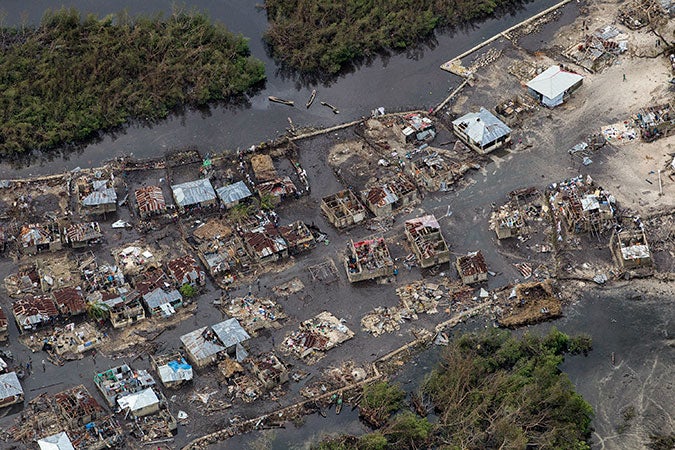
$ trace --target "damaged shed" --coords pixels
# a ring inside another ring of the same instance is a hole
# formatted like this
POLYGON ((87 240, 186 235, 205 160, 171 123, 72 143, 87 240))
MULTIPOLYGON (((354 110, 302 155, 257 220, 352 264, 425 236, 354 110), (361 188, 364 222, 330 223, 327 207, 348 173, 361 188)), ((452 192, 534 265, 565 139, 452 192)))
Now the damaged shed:
POLYGON ((186 254, 186 255, 170 260, 167 264, 167 269, 169 274, 178 287, 187 284, 194 286, 203 286, 206 280, 206 275, 193 256, 186 254))
POLYGON ((65 227, 63 231, 63 235, 65 239, 65 243, 74 248, 79 248, 86 247, 93 244, 100 244, 103 236, 98 222, 90 222, 88 223, 81 223, 71 224, 65 227))
POLYGON ((160 400, 152 387, 147 388, 135 393, 129 394, 117 399, 117 403, 122 411, 126 410, 134 417, 138 418, 153 414, 158 412, 160 408, 160 400))
POLYGON ((442 234, 440 226, 434 215, 426 215, 405 222, 405 234, 422 268, 427 268, 439 264, 445 263, 450 261, 450 252, 446 242, 442 234))
POLYGON ((110 179, 102 178, 102 174, 97 173, 98 177, 92 180, 90 184, 86 183, 78 183, 78 191, 80 198, 81 207, 84 213, 95 215, 103 214, 116 211, 117 207, 117 195, 113 185, 114 181, 112 174, 110 179))
POLYGON ((353 239, 348 246, 348 252, 345 258, 345 267, 349 281, 353 283, 362 281, 391 276, 394 274, 394 262, 383 237, 365 240, 354 243, 353 239))
POLYGON ((456 268, 461 279, 464 284, 470 284, 487 281, 488 275, 488 269, 484 257, 480 251, 470 252, 467 255, 459 256, 456 261, 456 268))
POLYGON ((280 234, 278 229, 272 224, 258 227, 248 231, 243 234, 243 239, 248 249, 248 253, 252 255, 257 262, 261 263, 272 262, 288 256, 288 246, 285 240, 280 234))
POLYGON ((345 190, 323 198, 321 204, 321 209, 328 219, 336 228, 341 229, 360 223, 366 218, 366 212, 364 207, 359 201, 354 193, 350 190, 345 190))
POLYGON ((139 213, 141 219, 146 219, 152 216, 163 214, 166 210, 166 203, 161 186, 150 185, 137 189, 134 193, 139 213))
POLYGON ((58 317, 59 313, 50 295, 27 295, 22 299, 15 301, 12 306, 13 314, 20 332, 35 330, 41 326, 52 323, 52 321, 58 317))
POLYGON ((48 223, 44 224, 30 224, 22 226, 18 240, 20 245, 19 249, 21 253, 32 255, 45 251, 57 251, 62 249, 62 238, 59 227, 56 223, 48 223))
POLYGON ((636 228, 634 229, 627 229, 614 232, 610 240, 610 248, 619 266, 624 269, 631 269, 643 267, 650 267, 653 263, 650 250, 643 228, 636 228))
POLYGON ((428 117, 423 116, 418 113, 411 113, 399 118, 399 125, 396 129, 399 140, 403 143, 409 143, 417 141, 429 141, 434 139, 436 135, 436 129, 432 120, 428 117))

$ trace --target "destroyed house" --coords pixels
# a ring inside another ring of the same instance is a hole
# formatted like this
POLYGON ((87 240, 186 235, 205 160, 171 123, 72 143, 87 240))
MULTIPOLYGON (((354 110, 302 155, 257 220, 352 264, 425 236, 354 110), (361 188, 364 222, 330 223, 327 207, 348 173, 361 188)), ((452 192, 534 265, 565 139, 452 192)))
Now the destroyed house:
POLYGON ((163 214, 166 210, 166 203, 161 186, 150 185, 137 189, 134 194, 135 196, 136 202, 141 219, 146 219, 151 216, 163 214))
POLYGON ((181 211, 197 208, 204 208, 214 206, 217 201, 217 196, 208 178, 204 178, 176 185, 171 186, 175 203, 181 211))
POLYGON ((267 154, 257 154, 252 156, 250 161, 253 172, 257 182, 259 183, 278 178, 278 174, 274 166, 272 158, 267 154))
POLYGON ((12 306, 12 311, 20 332, 34 330, 43 325, 51 323, 60 315, 50 295, 28 295, 22 299, 15 301, 12 306))
POLYGON ((316 239, 305 223, 301 221, 297 221, 285 226, 279 227, 279 232, 288 245, 289 253, 295 255, 314 248, 316 244, 316 239))
POLYGON ((278 202, 285 199, 286 197, 297 193, 297 188, 291 179, 287 177, 273 179, 256 185, 256 189, 260 197, 271 196, 275 202, 278 202))
POLYGON ((238 182, 215 189, 221 202, 227 209, 237 205, 241 201, 253 196, 249 189, 243 181, 238 181, 238 182))
POLYGON ((675 116, 672 112, 671 104, 664 105, 654 106, 641 109, 638 113, 633 116, 633 120, 640 130, 642 139, 647 142, 651 142, 661 137, 669 136, 675 128, 675 116))
POLYGON ((95 303, 100 303, 101 306, 107 310, 110 321, 114 329, 122 328, 146 318, 144 309, 140 301, 142 296, 136 291, 132 291, 120 292, 119 294, 107 292, 101 292, 97 291, 88 296, 88 301, 95 303))
POLYGON ((273 224, 268 224, 248 231, 243 234, 243 239, 250 253, 256 261, 260 263, 274 261, 288 256, 288 245, 277 229, 273 224))
POLYGON ((494 115, 484 108, 482 106, 479 111, 475 113, 469 113, 453 121, 453 131, 458 138, 475 151, 483 155, 506 145, 511 142, 511 129, 494 115))
POLYGON ((148 311, 151 316, 159 314, 163 317, 168 317, 175 314, 176 310, 177 309, 183 306, 183 298, 179 291, 175 289, 167 290, 161 288, 157 288, 141 296, 148 311))
POLYGON ((10 372, 8 373, 0 374, 0 407, 4 407, 18 403, 22 403, 24 400, 24 392, 16 373, 14 372, 10 372))
POLYGON ((353 283, 368 280, 384 277, 392 276, 394 272, 394 263, 384 239, 380 238, 370 239, 357 242, 350 241, 348 249, 348 253, 345 259, 345 267, 349 281, 353 283))
POLYGON ((626 269, 631 269, 652 266, 653 263, 649 246, 647 242, 646 236, 642 228, 630 229, 615 231, 610 241, 610 248, 616 260, 621 268, 626 269))
POLYGON ((39 224, 31 224, 22 226, 19 237, 20 252, 24 254, 36 254, 45 251, 56 251, 62 249, 62 237, 60 233, 59 226, 55 223, 48 223, 43 225, 39 224))
POLYGON ((83 384, 70 389, 54 394, 54 401, 59 411, 67 426, 72 427, 83 426, 100 418, 105 414, 105 411, 89 392, 83 384))
POLYGON ((7 340, 8 336, 8 322, 7 317, 4 312, 2 308, 0 306, 0 342, 7 340))
POLYGON ((236 319, 229 319, 209 327, 203 327, 180 337, 181 341, 187 353, 188 358, 196 367, 201 368, 225 357, 228 353, 232 353, 243 342, 251 338, 236 319))
POLYGON ((252 361, 252 371, 258 378, 266 389, 271 389, 278 385, 280 385, 289 381, 289 372, 287 368, 273 352, 269 352, 260 356, 252 361))
POLYGON ((408 155, 409 162, 406 166, 408 174, 422 187, 430 191, 445 190, 460 174, 461 166, 457 163, 449 160, 437 152, 424 151, 408 155))
POLYGON ((354 336, 353 332, 330 312, 325 311, 312 318, 301 323, 299 329, 288 335, 284 340, 282 345, 290 351, 294 353, 300 358, 305 358, 310 357, 317 352, 325 352, 350 339, 354 336))
POLYGON ((433 140, 436 135, 436 128, 431 118, 425 117, 418 113, 410 113, 399 119, 400 121, 399 125, 396 130, 402 143, 408 143, 416 141, 426 141, 433 140))
POLYGON ((445 263, 450 261, 450 252, 446 242, 442 234, 440 226, 434 215, 428 215, 421 217, 409 220, 405 222, 405 234, 422 268, 427 268, 439 264, 445 263))
POLYGON ((133 417, 138 418, 153 414, 159 412, 160 408, 160 400, 152 387, 149 387, 140 391, 126 395, 117 399, 117 403, 121 411, 125 411, 133 417))
POLYGON ((144 295, 158 288, 168 288, 172 286, 172 284, 167 275, 161 268, 151 268, 142 272, 132 279, 133 285, 135 289, 139 294, 144 295))
POLYGON ((495 231, 498 239, 505 239, 523 234, 526 228, 524 217, 521 211, 516 205, 509 204, 501 206, 498 210, 492 213, 490 224, 495 231))
POLYGON ((169 274, 178 287, 187 284, 194 286, 200 286, 204 285, 206 278, 205 273, 196 261, 193 256, 186 254, 187 255, 170 260, 167 264, 167 269, 169 274))
POLYGON ((488 273, 487 265, 483 255, 479 250, 475 252, 471 252, 466 255, 460 256, 457 258, 456 265, 459 276, 464 284, 470 284, 487 281, 488 273))
POLYGON ((591 179, 584 180, 581 176, 554 184, 549 198, 549 202, 553 211, 556 216, 564 218, 569 231, 576 233, 590 232, 599 233, 611 228, 614 222, 615 200, 612 195, 600 188, 595 186, 591 179))
POLYGON ((400 199, 388 185, 385 184, 380 186, 375 186, 361 192, 362 200, 363 198, 365 204, 372 213, 377 217, 387 216, 392 214, 395 203, 400 199))
POLYGON ((155 356, 151 356, 152 366, 157 373, 162 384, 167 388, 175 388, 193 379, 193 373, 192 366, 190 366, 179 352, 155 356))
POLYGON ((193 236, 199 244, 199 258, 213 277, 223 275, 233 282, 234 272, 239 269, 243 269, 247 267, 250 259, 245 246, 240 237, 232 232, 232 228, 224 222, 219 220, 212 219, 194 230, 193 236))
POLYGON ((103 235, 99 225, 97 222, 92 222, 88 223, 81 223, 71 224, 65 227, 63 231, 65 242, 67 244, 74 248, 80 248, 95 244, 101 243, 103 235))
POLYGON ((117 207, 117 195, 112 180, 104 179, 93 179, 90 184, 83 185, 78 184, 81 206, 83 211, 89 214, 98 215, 116 211, 117 207))
POLYGON ((569 96, 573 91, 580 87, 583 82, 583 76, 576 73, 564 70, 558 65, 553 65, 526 83, 529 93, 540 101, 544 105, 551 108, 562 104, 569 96))
POLYGON ((94 375, 94 384, 95 384, 110 407, 114 407, 118 399, 130 394, 139 392, 155 385, 153 377, 145 370, 133 370, 126 364, 118 366, 94 375))
POLYGON ((66 432, 63 431, 58 433, 38 439, 37 442, 40 450, 76 450, 71 440, 66 432))
POLYGON ((609 25, 605 27, 597 30, 592 34, 587 34, 582 41, 571 46, 564 54, 570 58, 578 65, 593 72, 597 72, 613 63, 617 55, 627 50, 628 46, 624 35, 620 41, 615 40, 621 33, 616 27, 609 25))
POLYGON ((80 288, 78 287, 65 287, 52 291, 52 295, 55 303, 61 315, 65 317, 70 317, 85 313, 87 308, 86 302, 80 288))
POLYGON ((387 182, 387 186, 398 199, 392 206, 395 208, 404 207, 418 200, 418 193, 417 188, 414 183, 410 181, 407 177, 400 173, 397 177, 387 182))
POLYGON ((328 219, 336 228, 341 229, 346 228, 361 222, 366 218, 366 212, 364 207, 359 201, 354 193, 350 190, 345 190, 323 198, 321 204, 321 209, 328 219))

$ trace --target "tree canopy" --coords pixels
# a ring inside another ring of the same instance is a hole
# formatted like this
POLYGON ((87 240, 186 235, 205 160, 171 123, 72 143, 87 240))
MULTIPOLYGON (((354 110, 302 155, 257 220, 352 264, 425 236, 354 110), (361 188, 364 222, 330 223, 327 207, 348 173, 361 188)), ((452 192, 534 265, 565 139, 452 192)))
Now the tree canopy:
POLYGON ((360 437, 342 436, 325 440, 315 447, 320 450, 357 449, 402 449, 441 448, 450 450, 461 449, 517 449, 536 448, 544 450, 555 449, 587 450, 593 412, 591 407, 573 388, 567 376, 558 369, 566 353, 587 353, 591 348, 590 340, 587 336, 570 337, 553 328, 546 336, 540 337, 527 334, 519 340, 504 330, 464 335, 451 341, 440 362, 426 378, 421 389, 423 395, 434 407, 438 420, 434 423, 409 411, 398 411, 403 404, 400 388, 382 382, 365 388, 362 403, 366 402, 366 412, 375 410, 382 424, 375 431, 360 437))
POLYGON ((199 106, 215 100, 225 100, 244 93, 265 78, 263 63, 249 56, 247 40, 226 30, 224 26, 212 23, 204 14, 177 12, 164 19, 161 15, 131 18, 125 13, 98 18, 92 14, 82 19, 75 9, 62 9, 55 12, 47 12, 38 27, 0 30, 4 46, 0 59, 0 154, 9 155, 36 149, 42 150, 92 137, 100 130, 121 125, 131 119, 152 120, 166 117, 170 111, 181 105, 199 106))
POLYGON ((265 4, 270 25, 265 37, 272 49, 274 56, 288 66, 303 72, 319 72, 335 74, 353 60, 371 56, 384 49, 404 49, 430 36, 437 27, 452 26, 491 15, 499 8, 520 3, 520 0, 343 0, 266 0, 265 4))

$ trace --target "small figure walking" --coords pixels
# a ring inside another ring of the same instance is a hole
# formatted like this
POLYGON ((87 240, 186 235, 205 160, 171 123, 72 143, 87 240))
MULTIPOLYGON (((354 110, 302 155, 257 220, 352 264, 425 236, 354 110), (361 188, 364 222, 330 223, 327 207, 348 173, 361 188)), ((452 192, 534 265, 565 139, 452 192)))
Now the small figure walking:
POLYGON ((42 362, 43 372, 46 372, 46 362, 43 358, 42 362))
POLYGON ((271 340, 273 348, 275 347, 275 339, 273 335, 271 338, 271 340))
POLYGON ((624 72, 623 76, 623 80, 625 83, 626 79, 626 75, 624 72))

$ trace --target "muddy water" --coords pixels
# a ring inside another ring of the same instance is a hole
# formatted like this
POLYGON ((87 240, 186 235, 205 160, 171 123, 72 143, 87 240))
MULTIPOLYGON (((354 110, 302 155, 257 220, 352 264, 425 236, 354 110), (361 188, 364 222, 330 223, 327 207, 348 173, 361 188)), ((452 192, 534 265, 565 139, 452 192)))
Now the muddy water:
MULTIPOLYGON (((276 136, 285 131, 290 116, 296 126, 327 126, 367 115, 372 108, 383 105, 387 110, 431 107, 441 101, 458 83, 458 78, 438 69, 440 64, 485 39, 554 4, 557 0, 536 0, 503 17, 485 21, 471 28, 437 36, 436 40, 416 50, 378 58, 327 84, 314 85, 282 72, 266 52, 261 37, 267 25, 265 12, 255 8, 256 2, 248 0, 233 0, 217 2, 199 0, 190 2, 190 6, 207 13, 213 19, 250 38, 251 53, 266 64, 267 81, 263 89, 244 104, 236 106, 215 106, 207 111, 184 111, 154 125, 133 124, 116 132, 102 135, 100 140, 73 151, 54 151, 48 155, 34 154, 30 159, 12 163, 5 161, 0 162, 0 177, 13 177, 31 174, 42 174, 94 165, 115 156, 132 153, 139 157, 157 156, 172 148, 195 144, 202 151, 244 148, 276 136), (269 94, 294 100, 299 107, 293 108, 267 102, 269 94), (309 111, 304 105, 313 87, 318 89, 317 100, 309 111), (341 112, 338 116, 320 105, 319 101, 326 101, 337 106, 341 112)), ((5 26, 37 23, 46 8, 75 7, 83 13, 109 14, 125 9, 131 14, 170 13, 174 0, 161 0, 100 2, 95 0, 74 0, 54 2, 50 0, 3 0, 0 4, 5 26)), ((574 3, 564 8, 577 9, 574 3)))
MULTIPOLYGON (((588 356, 569 356, 562 366, 577 390, 592 405, 596 415, 593 424, 593 448, 622 449, 643 449, 650 434, 672 429, 671 417, 675 397, 672 374, 675 363, 675 352, 672 344, 675 331, 672 293, 668 296, 643 295, 627 285, 613 294, 598 288, 590 288, 586 296, 577 304, 567 308, 565 318, 520 331, 544 334, 554 326, 568 334, 586 333, 592 336, 594 349, 588 356), (623 424, 622 411, 631 406, 637 412, 626 431, 619 433, 616 429, 623 424), (613 352, 615 357, 613 365, 611 357, 613 352)), ((252 433, 229 440, 234 448, 308 448, 320 438, 343 433, 362 434, 369 431, 348 408, 344 408, 341 417, 330 414, 323 418, 317 414, 309 417, 301 429, 288 424, 287 429, 252 433)), ((439 360, 442 347, 431 347, 392 380, 402 385, 406 391, 411 392, 418 388, 424 377, 439 360)), ((455 329, 454 332, 465 332, 492 326, 480 320, 474 320, 455 329)))

